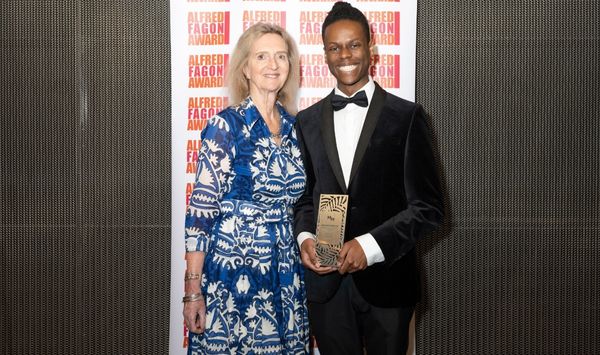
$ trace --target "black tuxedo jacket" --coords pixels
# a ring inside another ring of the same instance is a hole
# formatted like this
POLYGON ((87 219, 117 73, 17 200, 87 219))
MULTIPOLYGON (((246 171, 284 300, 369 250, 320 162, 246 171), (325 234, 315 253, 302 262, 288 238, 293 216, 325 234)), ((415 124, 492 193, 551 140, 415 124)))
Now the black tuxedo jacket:
MULTIPOLYGON (((297 131, 307 176, 307 186, 305 192, 296 205, 294 227, 296 235, 303 231, 315 233, 318 207, 320 194, 348 194, 349 198, 345 241, 370 232, 384 253, 385 261, 351 274, 362 297, 374 306, 385 307, 412 306, 420 299, 420 287, 415 262, 415 245, 417 241, 438 226, 443 217, 442 196, 433 153, 431 136, 422 107, 388 93, 377 84, 370 104, 354 156, 349 184, 346 188, 336 146, 331 99, 333 92, 322 100, 297 114, 297 131)), ((321 276, 307 269, 305 275, 308 301, 322 303, 328 301, 339 287, 342 276, 336 272, 321 276)))

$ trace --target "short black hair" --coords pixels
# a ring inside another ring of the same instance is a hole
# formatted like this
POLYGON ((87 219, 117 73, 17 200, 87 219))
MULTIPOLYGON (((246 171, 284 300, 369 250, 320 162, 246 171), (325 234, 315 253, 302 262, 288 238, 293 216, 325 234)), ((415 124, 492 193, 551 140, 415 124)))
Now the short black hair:
POLYGON ((334 4, 331 10, 326 17, 323 23, 322 28, 322 34, 323 42, 326 42, 324 37, 326 28, 333 23, 340 20, 349 20, 358 22, 362 26, 367 38, 367 42, 370 43, 371 39, 370 27, 367 19, 365 15, 359 10, 347 2, 339 1, 334 4))

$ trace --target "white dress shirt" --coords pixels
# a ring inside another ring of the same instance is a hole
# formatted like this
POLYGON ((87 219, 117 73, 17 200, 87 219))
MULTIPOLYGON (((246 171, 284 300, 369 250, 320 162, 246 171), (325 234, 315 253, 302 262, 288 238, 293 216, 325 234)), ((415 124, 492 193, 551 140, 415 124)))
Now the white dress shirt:
MULTIPOLYGON (((355 152, 366 116, 369 107, 362 107, 350 102, 347 106, 340 110, 334 112, 334 126, 337 149, 345 181, 347 187, 349 183, 350 175, 355 152)), ((368 233, 355 238, 361 246, 366 256, 368 266, 386 260, 381 249, 372 235, 368 233)), ((375 89, 375 85, 371 77, 368 82, 364 87, 356 92, 364 90, 370 104, 375 89)), ((302 232, 297 236, 298 245, 308 238, 316 238, 311 232, 302 232)), ((336 87, 335 94, 348 97, 336 87)))

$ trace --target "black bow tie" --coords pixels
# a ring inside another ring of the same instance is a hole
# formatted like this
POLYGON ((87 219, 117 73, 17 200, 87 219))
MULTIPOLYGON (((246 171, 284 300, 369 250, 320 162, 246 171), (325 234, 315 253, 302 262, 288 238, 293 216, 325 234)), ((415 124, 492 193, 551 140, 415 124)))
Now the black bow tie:
POLYGON ((334 110, 337 111, 343 109, 349 103, 353 103, 359 106, 364 107, 368 107, 368 99, 364 90, 360 90, 362 91, 357 92, 354 96, 349 98, 338 95, 334 95, 331 100, 332 105, 334 110))

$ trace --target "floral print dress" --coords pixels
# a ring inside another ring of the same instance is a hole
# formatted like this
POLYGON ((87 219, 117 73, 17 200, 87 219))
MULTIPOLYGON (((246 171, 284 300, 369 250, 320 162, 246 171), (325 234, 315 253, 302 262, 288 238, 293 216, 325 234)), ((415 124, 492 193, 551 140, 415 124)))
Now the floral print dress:
POLYGON ((308 323, 302 267, 300 263, 298 247, 292 231, 292 207, 304 190, 306 179, 294 128, 295 118, 287 113, 278 102, 277 106, 282 120, 281 126, 282 140, 278 147, 250 97, 239 105, 227 108, 211 119, 202 133, 202 145, 199 156, 195 185, 186 214, 185 233, 187 251, 202 251, 206 253, 201 282, 207 308, 206 331, 202 334, 190 333, 188 353, 193 354, 308 354, 308 323))

